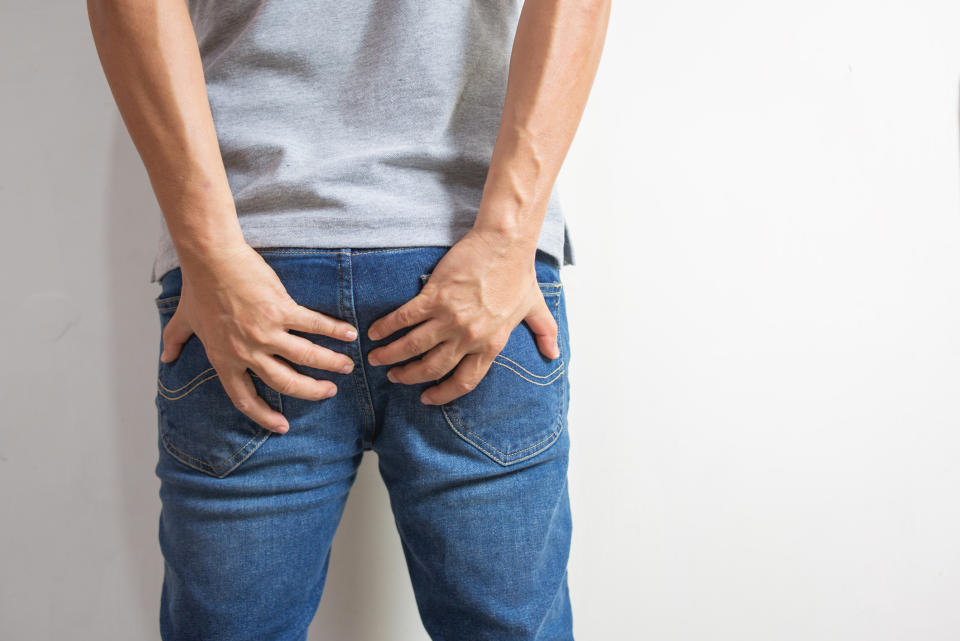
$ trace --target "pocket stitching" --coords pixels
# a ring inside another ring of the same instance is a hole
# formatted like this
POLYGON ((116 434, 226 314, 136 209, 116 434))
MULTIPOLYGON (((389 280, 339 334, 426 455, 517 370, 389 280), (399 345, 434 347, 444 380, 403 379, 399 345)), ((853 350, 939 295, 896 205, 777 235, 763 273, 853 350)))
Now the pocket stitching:
MULTIPOLYGON (((218 478, 224 478, 250 457, 269 436, 273 433, 260 426, 244 415, 245 420, 250 420, 259 431, 227 458, 218 467, 191 455, 176 447, 170 440, 168 434, 161 434, 161 439, 165 448, 175 459, 193 469, 210 474, 218 478)), ((266 391, 270 392, 279 412, 283 413, 282 396, 264 383, 266 391)), ((198 387, 200 383, 189 390, 191 391, 178 398, 182 398, 198 387)), ((215 374, 200 382, 202 383, 219 375, 215 374)), ((263 380, 255 374, 251 373, 252 378, 263 380)), ((158 410, 163 413, 162 407, 158 410)), ((202 372, 199 376, 206 372, 202 372)))
POLYGON ((471 439, 458 430, 454 423, 459 424, 462 429, 472 435, 472 438, 482 443, 504 457, 503 459, 498 458, 483 448, 479 448, 483 453, 502 465, 511 465, 527 459, 544 450, 558 438, 562 431, 562 423, 563 403, 557 417, 556 425, 560 426, 542 440, 534 444, 509 453, 503 452, 471 430, 455 415, 453 408, 441 407, 444 416, 453 431, 471 445, 478 446, 471 439), (542 445, 541 449, 514 460, 505 460, 508 458, 535 448, 542 445))
MULTIPOLYGON (((180 387, 176 389, 167 388, 158 376, 157 380, 158 384, 158 392, 160 396, 170 401, 177 401, 182 399, 190 394, 194 391, 202 384, 210 380, 219 376, 212 366, 196 375, 193 379, 180 387), (190 389, 178 396, 169 396, 166 394, 175 394, 192 385, 190 389), (214 373, 199 381, 197 379, 214 370, 214 373)), ((279 406, 282 402, 280 394, 273 390, 264 384, 276 397, 279 406)), ((264 380, 256 374, 251 372, 250 378, 264 380)))
POLYGON ((562 359, 556 369, 545 375, 538 375, 531 372, 515 361, 499 354, 494 359, 493 363, 505 368, 513 372, 521 378, 535 385, 546 386, 550 385, 560 378, 564 372, 564 364, 562 359), (528 378, 522 373, 513 368, 510 364, 514 365, 522 370, 531 376, 542 379, 554 377, 550 380, 540 382, 528 378), (502 360, 508 361, 509 364, 500 361, 502 360))
POLYGON ((181 399, 193 392, 198 386, 207 381, 218 376, 213 366, 196 375, 193 379, 176 389, 171 389, 165 386, 160 378, 157 379, 158 385, 159 394, 168 400, 174 401, 181 399), (188 387, 191 388, 179 396, 172 397, 166 394, 176 394, 188 387), (199 381, 196 380, 212 371, 215 373, 199 381))
POLYGON ((194 457, 174 446, 167 436, 163 434, 162 439, 165 447, 172 456, 186 465, 199 471, 212 473, 219 478, 223 478, 249 458, 258 447, 270 436, 271 432, 259 426, 260 431, 256 434, 246 443, 225 460, 223 464, 217 467, 194 457), (257 444, 251 447, 252 442, 259 440, 257 444), (246 456, 242 456, 247 449, 250 449, 246 456), (232 463, 234 463, 231 468, 223 469, 232 463))

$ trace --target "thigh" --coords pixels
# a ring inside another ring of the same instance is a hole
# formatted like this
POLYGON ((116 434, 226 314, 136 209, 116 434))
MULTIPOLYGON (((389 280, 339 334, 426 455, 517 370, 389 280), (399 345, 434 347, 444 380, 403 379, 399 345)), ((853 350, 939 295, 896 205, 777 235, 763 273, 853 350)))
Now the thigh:
POLYGON ((411 580, 424 626, 435 641, 567 641, 572 639, 572 618, 566 568, 570 544, 571 520, 566 481, 565 435, 550 450, 508 471, 489 468, 497 464, 477 459, 475 468, 462 461, 442 469, 424 460, 403 470, 387 457, 380 455, 381 471, 387 485, 411 580), (423 478, 411 479, 411 474, 420 474, 423 478))
POLYGON ((388 490, 420 611, 427 631, 438 641, 561 641, 573 638, 566 569, 570 543, 571 519, 567 485, 569 435, 567 430, 569 343, 562 289, 557 268, 545 262, 537 262, 538 281, 560 329, 561 358, 549 360, 539 355, 532 335, 523 323, 517 328, 487 375, 472 392, 443 406, 422 406, 418 395, 427 385, 392 385, 384 411, 382 431, 374 445, 388 490))
POLYGON ((308 483, 290 464, 282 463, 283 449, 263 446, 257 454, 223 480, 184 467, 161 447, 161 458, 156 470, 161 480, 162 507, 159 523, 159 539, 164 561, 160 622, 162 638, 171 641, 258 640, 302 641, 318 605, 326 577, 331 543, 343 510, 359 456, 315 470, 329 479, 321 486, 318 482, 308 483))
MULTIPOLYGON (((198 337, 192 336, 174 364, 159 364, 157 396, 160 499, 159 539, 165 567, 160 614, 161 635, 165 640, 303 640, 320 598, 328 566, 330 546, 362 455, 360 436, 363 420, 349 377, 326 373, 342 390, 332 398, 312 403, 280 395, 255 378, 258 394, 287 417, 291 429, 283 436, 265 431, 236 410, 210 366, 198 337)), ((298 263, 286 256, 276 270, 297 302, 336 315, 338 302, 336 271, 321 261, 298 263)), ((162 329, 173 315, 179 297, 179 274, 171 273, 158 300, 162 329)))

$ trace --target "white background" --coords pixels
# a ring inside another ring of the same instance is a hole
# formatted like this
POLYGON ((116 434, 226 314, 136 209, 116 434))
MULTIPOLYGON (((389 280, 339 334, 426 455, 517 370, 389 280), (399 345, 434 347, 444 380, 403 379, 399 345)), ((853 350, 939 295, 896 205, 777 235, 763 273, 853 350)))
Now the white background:
MULTIPOLYGON (((960 5, 954 0, 658 1, 617 0, 596 88, 560 181, 578 264, 564 269, 572 342, 571 485, 575 530, 570 572, 577 639, 684 641, 954 641, 960 637, 960 405, 960 230, 958 100, 960 81, 960 5)), ((94 51, 83 2, 3 2, 0 23, 0 148, 2 403, 0 442, 0 639, 154 640, 162 566, 158 546, 154 390, 158 321, 148 278, 160 216, 144 170, 117 113, 94 51)), ((384 490, 368 454, 333 549, 331 575, 310 639, 344 641, 424 641, 384 490)))

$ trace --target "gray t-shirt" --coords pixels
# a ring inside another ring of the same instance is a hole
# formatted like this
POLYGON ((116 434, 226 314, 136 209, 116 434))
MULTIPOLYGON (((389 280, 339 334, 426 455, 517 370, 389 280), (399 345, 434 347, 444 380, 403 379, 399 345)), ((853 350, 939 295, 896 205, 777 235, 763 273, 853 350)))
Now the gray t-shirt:
MULTIPOLYGON (((187 0, 203 63, 208 94, 224 163, 245 239, 254 247, 281 246, 339 248, 450 246, 471 228, 475 220, 498 129, 505 94, 509 61, 521 0, 187 0)), ((554 188, 537 246, 564 264, 574 264, 567 227, 554 188)), ((179 263, 165 223, 161 220, 160 241, 150 280, 154 282, 179 263)))

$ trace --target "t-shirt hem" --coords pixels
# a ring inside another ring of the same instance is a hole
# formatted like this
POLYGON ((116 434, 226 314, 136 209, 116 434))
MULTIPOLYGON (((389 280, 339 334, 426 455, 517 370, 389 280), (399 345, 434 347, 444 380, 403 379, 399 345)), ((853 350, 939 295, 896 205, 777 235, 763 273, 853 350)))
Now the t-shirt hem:
MULTIPOLYGON (((255 249, 279 247, 327 249, 351 248, 360 249, 383 248, 408 248, 424 246, 442 246, 449 247, 456 243, 470 228, 446 228, 438 226, 429 230, 419 229, 411 232, 393 231, 387 243, 370 235, 369 229, 353 230, 338 228, 336 234, 324 233, 320 230, 307 228, 302 225, 287 226, 274 224, 268 226, 245 224, 241 216, 241 228, 246 242, 255 249)), ((544 222, 537 247, 555 259, 560 266, 574 264, 573 248, 565 221, 560 226, 544 222)), ((165 228, 161 232, 159 244, 150 275, 150 282, 159 282, 168 271, 179 267, 179 260, 171 238, 165 228)))

